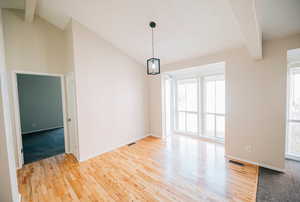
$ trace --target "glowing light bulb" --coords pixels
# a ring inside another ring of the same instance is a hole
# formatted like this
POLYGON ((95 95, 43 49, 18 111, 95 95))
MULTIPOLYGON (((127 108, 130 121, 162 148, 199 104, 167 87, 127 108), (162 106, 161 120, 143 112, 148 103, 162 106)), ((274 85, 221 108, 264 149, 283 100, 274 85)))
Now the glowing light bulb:
POLYGON ((155 63, 153 62, 151 66, 152 69, 155 69, 155 63))

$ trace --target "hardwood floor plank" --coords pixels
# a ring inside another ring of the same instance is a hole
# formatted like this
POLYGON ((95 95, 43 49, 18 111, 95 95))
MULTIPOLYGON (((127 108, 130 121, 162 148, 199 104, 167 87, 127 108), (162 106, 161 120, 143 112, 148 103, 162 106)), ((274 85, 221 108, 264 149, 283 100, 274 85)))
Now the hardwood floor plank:
POLYGON ((258 176, 258 166, 250 165, 241 166, 229 163, 224 157, 224 149, 223 145, 180 136, 175 136, 165 141, 152 137, 148 137, 131 146, 125 146, 110 152, 101 155, 79 164, 74 157, 68 154, 60 155, 26 165, 18 171, 19 189, 21 193, 23 202, 47 201, 51 202, 68 201, 181 201, 255 201, 258 176))

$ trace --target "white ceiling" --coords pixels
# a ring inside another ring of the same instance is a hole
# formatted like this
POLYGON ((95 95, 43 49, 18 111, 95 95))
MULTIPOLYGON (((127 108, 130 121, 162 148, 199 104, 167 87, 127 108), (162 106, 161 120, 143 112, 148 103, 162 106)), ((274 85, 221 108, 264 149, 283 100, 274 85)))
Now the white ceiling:
POLYGON ((269 39, 278 38, 299 33, 300 33, 300 0, 256 0, 257 10, 258 17, 263 34, 263 39, 269 39))
POLYGON ((149 21, 153 20, 157 22, 158 26, 155 32, 155 49, 163 64, 198 56, 234 47, 241 46, 243 42, 239 29, 227 0, 164 0, 154 0, 150 1, 144 0, 84 0, 40 0, 38 5, 39 15, 54 24, 62 28, 67 24, 69 15, 76 20, 85 25, 118 48, 141 63, 145 63, 146 58, 151 57, 151 33, 148 25, 149 21))
MULTIPOLYGON (((157 22, 158 26, 155 32, 155 49, 156 53, 160 58, 163 64, 170 63, 244 45, 245 41, 231 7, 230 0, 137 0, 38 0, 38 14, 51 23, 63 29, 69 21, 71 17, 87 27, 137 61, 144 64, 146 59, 151 56, 151 33, 148 25, 149 21, 153 20, 157 22)), ((264 39, 270 39, 300 33, 300 0, 256 0, 257 14, 258 20, 262 30, 264 39)), ((19 8, 24 6, 24 0, 1 0, 1 7, 19 8)))

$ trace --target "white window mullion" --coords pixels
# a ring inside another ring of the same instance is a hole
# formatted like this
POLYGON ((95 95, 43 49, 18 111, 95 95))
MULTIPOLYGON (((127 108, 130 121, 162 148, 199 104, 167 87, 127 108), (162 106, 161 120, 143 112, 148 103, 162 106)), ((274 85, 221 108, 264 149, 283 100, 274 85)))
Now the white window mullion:
POLYGON ((214 81, 214 96, 215 94, 214 99, 215 99, 214 104, 215 102, 214 111, 214 123, 215 121, 214 128, 214 136, 216 139, 217 135, 216 132, 217 128, 217 124, 216 113, 217 106, 216 108, 217 103, 216 98, 217 98, 216 87, 216 81, 214 81))
POLYGON ((201 128, 200 121, 201 117, 200 116, 201 108, 200 99, 201 101, 200 92, 201 94, 200 89, 200 78, 197 78, 197 112, 198 110, 197 117, 197 135, 200 136, 200 130, 201 132, 200 126, 201 128))
POLYGON ((201 84, 200 88, 201 92, 200 91, 201 109, 200 113, 201 119, 201 136, 203 136, 205 132, 205 116, 204 111, 205 103, 205 99, 206 99, 204 95, 205 94, 204 91, 204 86, 203 77, 200 77, 200 86, 201 84))
POLYGON ((187 111, 186 113, 187 107, 187 91, 186 86, 184 87, 185 91, 185 113, 184 111, 185 115, 185 133, 187 133, 187 111))
POLYGON ((176 111, 174 107, 176 106, 175 103, 175 99, 176 101, 174 94, 174 88, 175 88, 174 84, 174 80, 172 77, 171 82, 170 90, 171 88, 170 97, 171 95, 170 104, 170 124, 171 132, 172 134, 175 130, 175 124, 173 123, 177 123, 175 121, 175 119, 177 116, 175 115, 176 111))
POLYGON ((176 99, 175 103, 176 105, 175 104, 176 111, 176 130, 179 130, 179 113, 178 109, 179 111, 178 102, 178 85, 177 81, 173 82, 177 85, 175 85, 176 99))

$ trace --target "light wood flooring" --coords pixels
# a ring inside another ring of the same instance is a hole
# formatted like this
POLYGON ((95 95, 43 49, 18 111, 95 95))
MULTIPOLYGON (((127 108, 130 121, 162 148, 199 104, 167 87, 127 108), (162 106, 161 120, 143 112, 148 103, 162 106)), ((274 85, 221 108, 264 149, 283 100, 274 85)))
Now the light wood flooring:
POLYGON ((18 171, 19 190, 22 196, 22 202, 33 202, 38 201, 43 202, 82 201, 86 202, 93 201, 213 201, 255 201, 258 173, 257 166, 250 165, 240 166, 229 163, 224 157, 224 148, 221 144, 206 142, 196 139, 180 136, 175 136, 165 141, 152 137, 148 137, 131 146, 125 146, 110 152, 106 153, 84 162, 78 163, 73 156, 64 154, 26 165, 18 171))

